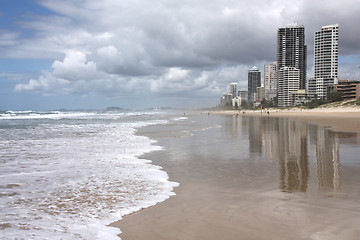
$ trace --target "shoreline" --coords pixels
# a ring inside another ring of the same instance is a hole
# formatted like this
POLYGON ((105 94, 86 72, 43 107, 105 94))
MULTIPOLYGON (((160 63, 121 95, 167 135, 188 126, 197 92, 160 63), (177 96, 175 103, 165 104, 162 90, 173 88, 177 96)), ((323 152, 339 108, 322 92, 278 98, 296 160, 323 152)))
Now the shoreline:
MULTIPOLYGON (((351 231, 340 230, 332 223, 323 220, 337 216, 341 219, 350 219, 356 223, 360 213, 341 209, 336 198, 319 198, 318 194, 304 197, 295 193, 289 195, 272 186, 268 178, 278 182, 276 164, 265 162, 257 165, 255 173, 251 173, 254 169, 232 162, 223 162, 236 156, 240 153, 227 153, 221 163, 216 162, 216 146, 219 142, 215 145, 204 142, 211 148, 201 154, 185 155, 188 150, 204 147, 191 137, 176 137, 169 139, 157 139, 160 145, 165 146, 166 150, 147 154, 142 157, 153 160, 153 164, 161 166, 168 174, 171 181, 179 182, 180 186, 174 189, 176 195, 156 205, 125 216, 121 220, 110 225, 121 228, 122 232, 120 236, 122 240, 201 239, 302 239, 356 239, 356 235, 351 231), (315 226, 309 225, 308 221, 315 221, 315 226), (239 177, 244 171, 246 178, 239 177), (178 163, 179 158, 185 161, 178 163), (256 185, 252 178, 256 179, 256 185), (303 233, 300 229, 306 229, 303 233)), ((259 110, 243 114, 247 116, 258 116, 269 117, 268 121, 277 117, 286 118, 328 126, 338 131, 360 132, 360 127, 357 123, 360 118, 360 111, 350 112, 331 111, 326 113, 319 111, 286 111, 270 112, 270 115, 261 114, 259 110)), ((209 116, 211 121, 224 115, 235 116, 239 111, 212 111, 209 116)), ((234 118, 224 118, 230 123, 241 121, 241 113, 238 120, 234 118)), ((357 174, 357 168, 343 170, 353 175, 357 174)), ((351 209, 354 203, 345 199, 345 204, 351 209)), ((151 131, 145 131, 141 133, 147 136, 151 135, 151 131)), ((226 130, 234 131, 234 125, 226 130)), ((223 132, 227 129, 218 129, 223 132)), ((353 229, 353 224, 348 225, 353 229)), ((334 224, 346 224, 342 222, 334 224)))
POLYGON ((261 114, 261 110, 251 111, 241 111, 233 110, 215 111, 211 111, 211 114, 224 115, 228 115, 249 116, 274 117, 285 117, 294 120, 302 121, 322 125, 327 126, 334 130, 338 131, 360 133, 360 108, 319 108, 310 110, 306 109, 293 109, 289 110, 269 109, 270 110, 265 109, 261 114), (265 112, 269 111, 269 115, 265 112))

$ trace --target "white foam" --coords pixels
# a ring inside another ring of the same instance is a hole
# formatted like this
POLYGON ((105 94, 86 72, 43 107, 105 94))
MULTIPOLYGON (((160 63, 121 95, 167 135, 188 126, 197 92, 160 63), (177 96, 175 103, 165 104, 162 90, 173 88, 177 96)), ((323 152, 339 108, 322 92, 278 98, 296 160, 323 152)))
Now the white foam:
POLYGON ((189 119, 186 117, 179 117, 177 118, 173 118, 170 120, 176 121, 180 121, 189 119))
POLYGON ((55 111, 30 111, 32 110, 24 111, 9 111, 11 110, 1 113, 0 114, 0 120, 31 119, 89 119, 93 118, 98 119, 116 119, 124 117, 135 116, 153 115, 162 114, 159 112, 113 112, 109 113, 103 112, 81 112, 71 111, 67 112, 55 111))
MULTIPOLYGON (((56 124, 48 123, 31 127, 0 130, 0 228, 0 235, 5 239, 118 239, 119 229, 105 226, 125 215, 153 205, 168 198, 173 194, 172 189, 179 184, 168 181, 168 175, 159 166, 151 165, 151 161, 137 158, 145 153, 163 149, 159 146, 154 145, 155 141, 143 136, 135 136, 136 128, 153 124, 165 124, 166 120, 150 120, 146 121, 119 122, 115 121, 100 123, 83 123, 69 124, 69 122, 56 124)), ((100 114, 96 117, 103 119, 118 119, 112 114, 100 114)))

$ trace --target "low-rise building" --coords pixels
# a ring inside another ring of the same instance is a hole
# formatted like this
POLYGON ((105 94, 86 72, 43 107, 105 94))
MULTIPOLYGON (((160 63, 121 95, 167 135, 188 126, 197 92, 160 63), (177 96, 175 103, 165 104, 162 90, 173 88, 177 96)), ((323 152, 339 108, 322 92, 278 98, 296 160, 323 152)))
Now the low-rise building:
POLYGON ((232 104, 233 95, 230 93, 225 93, 220 99, 220 106, 223 107, 227 106, 231 106, 232 104))
POLYGON ((314 95, 311 95, 304 90, 306 89, 300 89, 295 92, 290 93, 290 101, 292 106, 297 106, 302 105, 309 102, 314 99, 314 95))
POLYGON ((233 98, 232 101, 232 108, 235 109, 240 109, 242 101, 241 97, 238 96, 238 97, 233 98))
POLYGON ((238 95, 241 99, 243 101, 248 101, 248 91, 244 90, 240 90, 239 92, 238 90, 238 95))
POLYGON ((261 87, 257 87, 257 99, 255 100, 263 101, 261 100, 265 99, 265 89, 262 85, 261 87))
POLYGON ((316 95, 317 99, 326 99, 327 97, 328 87, 337 84, 338 79, 328 79, 320 78, 314 79, 316 78, 310 78, 308 82, 308 92, 312 95, 316 95))
POLYGON ((344 100, 359 99, 360 93, 360 81, 351 80, 353 81, 347 80, 339 80, 337 85, 335 85, 336 89, 336 91, 342 93, 342 96, 344 100))

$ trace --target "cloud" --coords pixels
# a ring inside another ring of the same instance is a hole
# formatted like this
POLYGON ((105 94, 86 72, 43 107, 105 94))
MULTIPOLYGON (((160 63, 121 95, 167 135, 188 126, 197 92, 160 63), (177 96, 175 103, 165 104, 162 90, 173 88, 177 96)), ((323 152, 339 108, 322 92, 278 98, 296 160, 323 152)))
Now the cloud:
POLYGON ((105 75, 98 71, 96 65, 93 61, 87 61, 86 56, 84 53, 77 51, 69 51, 62 62, 57 60, 52 64, 52 68, 54 69, 52 74, 55 78, 59 78, 64 79, 71 81, 89 81, 101 78, 105 75))
POLYGON ((16 40, 17 40, 20 34, 15 32, 12 32, 9 30, 0 29, 0 49, 6 48, 8 47, 16 44, 16 40))
MULTIPOLYGON (((9 58, 52 59, 52 71, 45 72, 39 77, 17 85, 15 91, 35 91, 47 94, 81 94, 94 93, 106 96, 113 95, 159 96, 164 95, 197 97, 207 95, 210 99, 226 90, 229 82, 238 82, 243 89, 247 86, 247 70, 256 64, 261 70, 264 63, 270 63, 276 60, 276 39, 277 29, 291 22, 296 22, 305 25, 308 48, 308 62, 312 63, 313 34, 324 25, 336 23, 340 23, 340 54, 347 56, 360 54, 360 28, 355 27, 355 23, 360 22, 360 4, 349 0, 340 1, 330 0, 312 1, 308 0, 292 1, 241 0, 243 1, 221 0, 208 1, 202 0, 167 1, 163 0, 146 1, 90 0, 79 1, 65 0, 61 1, 39 0, 39 4, 55 13, 54 15, 34 16, 17 20, 18 26, 31 32, 30 36, 24 38, 22 33, 3 29, 0 35, 0 55, 9 58)), ((345 69, 351 69, 351 65, 347 61, 345 69)))
POLYGON ((100 48, 94 53, 98 63, 98 69, 102 71, 106 72, 110 74, 116 74, 128 76, 147 75, 152 73, 156 71, 154 66, 152 66, 148 60, 147 54, 143 51, 142 47, 138 47, 132 45, 127 48, 125 48, 121 51, 116 47, 112 45, 100 48))
POLYGON ((41 76, 37 79, 32 79, 28 81, 30 82, 23 84, 17 84, 15 87, 15 91, 19 92, 24 91, 30 91, 43 93, 45 95, 50 95, 56 92, 59 87, 68 85, 68 81, 63 79, 59 79, 52 76, 52 74, 48 72, 44 72, 42 76, 41 76))
POLYGON ((313 51, 313 33, 320 30, 321 26, 338 23, 339 25, 339 45, 340 55, 345 55, 360 54, 360 29, 355 27, 355 23, 360 21, 360 17, 358 13, 360 12, 360 2, 351 0, 337 1, 316 1, 306 0, 299 11, 299 13, 302 17, 302 22, 305 26, 308 34, 307 36, 309 40, 310 51, 313 51))

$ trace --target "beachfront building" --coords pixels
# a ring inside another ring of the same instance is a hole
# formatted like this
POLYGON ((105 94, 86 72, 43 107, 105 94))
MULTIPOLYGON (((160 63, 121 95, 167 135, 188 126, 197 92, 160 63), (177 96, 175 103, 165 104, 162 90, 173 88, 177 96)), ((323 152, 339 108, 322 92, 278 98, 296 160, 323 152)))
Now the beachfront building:
POLYGON ((337 84, 338 78, 338 48, 339 32, 339 28, 338 24, 323 26, 320 31, 315 32, 314 43, 314 78, 309 79, 308 89, 310 94, 316 95, 318 99, 319 98, 326 98, 327 88, 328 86, 337 84))
POLYGON ((342 93, 342 96, 344 100, 346 100, 359 99, 360 95, 360 82, 358 81, 343 80, 339 80, 337 85, 335 85, 336 91, 342 93))
POLYGON ((233 97, 233 98, 237 97, 237 83, 231 83, 229 86, 229 93, 231 93, 233 97))
POLYGON ((248 91, 244 90, 240 90, 239 92, 238 90, 238 95, 242 100, 243 101, 248 101, 248 91))
POLYGON ((293 93, 297 92, 299 90, 300 82, 300 70, 294 67, 283 67, 279 70, 278 77, 278 105, 281 107, 286 107, 291 106, 291 101, 290 94, 293 93))
POLYGON ((249 104, 250 104, 257 100, 256 98, 257 88, 261 86, 261 73, 259 69, 255 66, 252 69, 248 70, 248 100, 249 104))
POLYGON ((273 100, 277 95, 277 75, 278 71, 277 62, 273 62, 273 63, 264 65, 264 83, 265 99, 269 101, 273 100))
POLYGON ((235 109, 240 109, 242 102, 242 101, 241 97, 238 96, 232 99, 232 108, 235 109))
POLYGON ((265 90, 264 86, 260 86, 262 87, 257 87, 257 101, 261 101, 259 102, 263 101, 264 97, 265 99, 265 90))
POLYGON ((314 60, 314 74, 315 78, 323 78, 325 82, 328 81, 333 81, 333 85, 335 80, 338 76, 338 51, 339 29, 338 24, 333 25, 323 26, 321 30, 315 33, 314 60))
POLYGON ((299 89, 306 89, 306 69, 307 47, 305 44, 305 27, 295 24, 290 24, 286 26, 278 29, 277 38, 277 67, 279 72, 282 67, 290 67, 295 68, 299 70, 299 89))
POLYGON ((300 89, 295 92, 290 93, 290 105, 293 106, 297 106, 302 105, 309 102, 314 99, 309 93, 307 93, 305 89, 300 89))
POLYGON ((220 106, 223 107, 232 105, 232 103, 233 95, 230 93, 224 93, 222 97, 220 99, 220 106))

